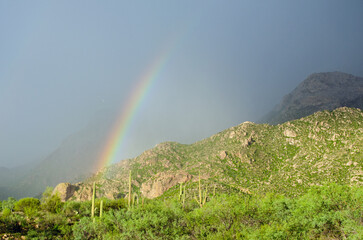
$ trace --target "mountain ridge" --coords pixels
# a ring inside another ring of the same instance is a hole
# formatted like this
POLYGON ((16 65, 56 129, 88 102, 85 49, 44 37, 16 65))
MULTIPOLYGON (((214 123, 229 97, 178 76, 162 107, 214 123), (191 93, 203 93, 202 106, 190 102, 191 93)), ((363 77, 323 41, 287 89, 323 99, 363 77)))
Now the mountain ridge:
POLYGON ((336 71, 334 72, 330 72, 314 73, 310 75, 291 92, 285 96, 277 106, 263 117, 259 122, 264 123, 277 124, 296 119, 310 115, 317 111, 330 110, 340 107, 356 107, 362 109, 363 105, 363 78, 355 76, 351 74, 336 71))
MULTIPOLYGON (((93 168, 98 160, 99 155, 111 126, 111 119, 104 117, 110 113, 104 112, 99 112, 86 128, 71 135, 63 141, 58 148, 41 161, 34 163, 29 171, 2 170, 3 174, 0 176, 1 184, 0 199, 4 199, 11 195, 17 198, 29 196, 39 196, 47 186, 55 186, 60 182, 68 182, 75 183, 90 176, 96 169, 93 168)), ((362 85, 363 79, 349 74, 338 72, 330 72, 328 73, 318 73, 312 74, 288 95, 284 99, 276 109, 283 109, 284 106, 289 106, 288 111, 283 112, 284 116, 294 119, 301 115, 301 117, 313 112, 318 111, 321 106, 315 98, 304 100, 305 92, 310 93, 312 97, 321 96, 325 96, 322 91, 332 84, 336 95, 349 96, 345 97, 334 97, 334 100, 328 93, 328 97, 325 101, 331 101, 329 108, 342 105, 363 108, 363 94, 359 94, 363 89, 362 85), (305 108, 301 108, 301 104, 288 104, 295 102, 294 97, 296 92, 300 93, 301 100, 307 101, 305 108), (350 91, 344 92, 344 86, 348 84, 352 85, 346 88, 350 91)), ((174 148, 174 152, 166 153, 175 156, 182 154, 181 149, 185 148, 188 149, 187 145, 178 145, 169 143, 168 147, 161 144, 165 148, 174 148)), ((196 175, 190 174, 183 174, 177 175, 181 178, 192 179, 196 175)), ((283 122, 279 116, 281 112, 275 111, 272 117, 278 116, 279 121, 273 121, 274 124, 283 122)), ((172 178, 170 174, 161 176, 166 181, 172 178)), ((247 145, 253 143, 253 139, 243 139, 247 145)), ((186 165, 184 157, 178 156, 183 161, 178 164, 186 165)), ((222 157, 228 156, 228 152, 219 153, 222 157)), ((153 196, 157 193, 147 194, 147 196, 153 196)), ((245 122, 246 126, 253 123, 245 122)), ((235 157, 240 157, 237 152, 235 157)), ((117 194, 115 189, 114 194, 117 194)))
POLYGON ((146 151, 136 158, 125 160, 101 170, 93 176, 82 182, 64 187, 61 192, 58 185, 55 190, 60 192, 63 197, 68 190, 68 197, 62 200, 89 200, 92 192, 92 183, 96 182, 99 189, 97 197, 118 198, 127 195, 129 171, 132 171, 132 182, 134 190, 144 197, 151 198, 159 197, 171 190, 180 183, 184 183, 189 186, 193 186, 198 179, 199 172, 205 184, 211 186, 216 186, 219 191, 226 192, 230 191, 257 192, 263 193, 273 191, 289 195, 300 195, 308 186, 331 182, 362 185, 363 179, 362 163, 363 159, 360 149, 363 149, 363 112, 359 109, 342 107, 333 111, 322 111, 306 117, 279 125, 256 124, 249 121, 223 131, 193 144, 183 144, 172 142, 166 142, 146 151))

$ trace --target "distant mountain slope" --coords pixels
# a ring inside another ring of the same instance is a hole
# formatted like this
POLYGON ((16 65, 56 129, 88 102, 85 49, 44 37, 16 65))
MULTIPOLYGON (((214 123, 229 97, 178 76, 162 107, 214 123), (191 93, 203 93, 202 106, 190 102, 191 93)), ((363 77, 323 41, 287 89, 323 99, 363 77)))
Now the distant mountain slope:
POLYGON ((211 190, 215 185, 218 191, 238 191, 263 193, 272 191, 292 195, 300 194, 311 185, 318 185, 328 182, 335 182, 354 185, 363 183, 363 113, 360 109, 348 108, 340 108, 331 112, 327 111, 319 112, 304 118, 279 125, 257 124, 247 122, 228 129, 201 141, 188 145, 172 142, 162 143, 133 159, 126 160, 101 170, 94 176, 85 181, 74 185, 61 184, 56 187, 65 199, 74 199, 83 200, 90 199, 92 181, 97 183, 99 197, 117 198, 125 195, 128 191, 128 174, 131 169, 134 190, 149 198, 157 197, 168 191, 177 191, 175 186, 180 182, 186 183, 191 191, 196 191, 196 187, 193 188, 193 182, 197 181, 199 172, 204 180, 203 186, 210 185, 211 190))
POLYGON ((336 108, 345 106, 350 107, 354 107, 362 109, 363 105, 363 78, 354 76, 350 74, 339 72, 329 72, 325 73, 316 73, 311 75, 306 79, 289 94, 285 96, 280 104, 272 111, 262 118, 260 122, 264 123, 277 124, 307 116, 315 112, 325 110, 332 110, 336 108))
POLYGON ((9 198, 7 197, 18 195, 16 194, 18 193, 14 192, 13 185, 16 183, 32 170, 34 163, 38 163, 36 162, 32 162, 18 167, 10 168, 0 167, 0 200, 5 199, 9 198))
POLYGON ((100 155, 101 151, 104 146, 106 136, 109 134, 109 129, 111 125, 111 118, 107 117, 100 117, 99 119, 95 119, 89 123, 89 125, 82 130, 73 134, 63 141, 61 145, 44 159, 38 162, 29 169, 29 166, 22 168, 22 173, 16 169, 10 169, 6 176, 0 179, 5 184, 0 184, 0 199, 4 199, 10 196, 18 198, 33 196, 38 196, 44 191, 47 186, 56 186, 59 182, 70 181, 70 182, 79 181, 95 173, 95 165, 100 155))

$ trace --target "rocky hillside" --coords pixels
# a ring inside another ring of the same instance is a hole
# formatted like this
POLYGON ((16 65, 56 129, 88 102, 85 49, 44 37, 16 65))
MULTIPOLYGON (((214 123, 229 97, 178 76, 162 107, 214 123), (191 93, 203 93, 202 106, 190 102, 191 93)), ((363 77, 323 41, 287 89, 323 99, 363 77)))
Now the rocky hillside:
POLYGON ((188 145, 171 142, 162 143, 135 158, 122 161, 100 171, 94 176, 83 182, 75 184, 59 184, 55 190, 60 192, 64 199, 85 200, 90 199, 92 182, 96 182, 98 190, 97 197, 117 198, 124 197, 128 191, 128 176, 131 169, 133 190, 148 198, 153 198, 170 194, 177 191, 179 182, 185 183, 190 191, 196 191, 196 184, 199 172, 204 186, 216 187, 216 191, 242 191, 248 193, 257 192, 261 193, 273 191, 290 195, 297 195, 303 193, 308 186, 317 185, 328 182, 335 182, 354 185, 363 183, 363 114, 362 110, 344 107, 331 111, 322 111, 306 117, 279 125, 257 124, 250 122, 246 122, 221 132, 201 141, 188 145))
POLYGON ((329 72, 325 73, 316 73, 311 75, 306 79, 295 89, 291 93, 284 97, 281 103, 272 111, 265 116, 260 122, 264 123, 277 124, 307 116, 315 112, 325 110, 332 110, 336 108, 345 106, 363 109, 363 78, 354 76, 350 74, 339 72, 329 72))

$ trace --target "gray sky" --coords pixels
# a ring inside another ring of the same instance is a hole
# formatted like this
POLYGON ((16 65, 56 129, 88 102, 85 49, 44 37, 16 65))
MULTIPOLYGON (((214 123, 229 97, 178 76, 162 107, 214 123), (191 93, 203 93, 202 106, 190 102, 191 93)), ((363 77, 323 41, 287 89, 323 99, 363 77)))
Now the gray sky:
POLYGON ((284 95, 288 93, 310 74, 315 72, 342 71, 363 77, 363 1, 322 1, 193 1, 83 1, 0 1, 0 166, 12 167, 45 157, 58 147, 64 138, 86 126, 96 115, 105 110, 120 109, 142 74, 172 39, 176 42, 165 66, 157 77, 136 114, 128 132, 129 141, 123 157, 132 157, 162 141, 177 141, 183 143, 191 143, 248 120, 256 120, 274 107, 284 95))

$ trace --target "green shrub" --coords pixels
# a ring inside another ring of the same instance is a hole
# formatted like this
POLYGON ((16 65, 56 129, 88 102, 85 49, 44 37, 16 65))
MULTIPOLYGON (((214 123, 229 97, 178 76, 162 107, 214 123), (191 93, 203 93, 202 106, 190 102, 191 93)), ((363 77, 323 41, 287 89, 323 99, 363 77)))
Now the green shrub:
POLYGON ((249 236, 249 239, 264 240, 277 240, 290 239, 288 231, 286 230, 284 226, 278 223, 270 223, 272 224, 267 224, 263 225, 255 231, 249 236))
POLYGON ((9 208, 7 209, 13 210, 14 206, 15 202, 16 204, 16 199, 12 197, 9 197, 8 200, 6 200, 2 201, 2 209, 9 208))
MULTIPOLYGON (((91 201, 69 202, 59 205, 60 199, 56 195, 44 194, 40 206, 46 211, 40 211, 36 218, 25 218, 22 213, 13 212, 8 208, 3 209, 0 219, 0 232, 14 233, 14 236, 27 235, 29 239, 170 239, 333 239, 348 239, 355 240, 362 239, 363 233, 363 187, 354 187, 331 184, 320 187, 313 187, 304 195, 294 198, 290 198, 272 193, 266 195, 226 194, 213 197, 201 209, 195 201, 187 200, 184 209, 176 198, 167 198, 163 201, 155 199, 145 201, 143 207, 141 204, 131 208, 126 208, 125 199, 111 200, 104 199, 104 213, 102 219, 96 216, 94 220, 90 218, 91 201)), ((13 210, 26 212, 26 208, 37 209, 39 202, 31 198, 18 200, 14 205, 14 199, 10 199, 1 203, 15 206, 13 210)), ((99 209, 99 198, 96 202, 96 208, 99 209)))
POLYGON ((309 238, 319 238, 324 237, 341 239, 350 238, 354 238, 359 232, 363 233, 363 227, 361 223, 361 217, 363 213, 362 208, 362 199, 360 199, 362 192, 362 188, 355 188, 334 184, 330 184, 322 187, 313 187, 304 195, 298 199, 296 208, 292 213, 292 227, 300 232, 304 231, 308 234, 309 238))
POLYGON ((22 233, 26 232, 29 227, 29 226, 26 220, 23 216, 16 214, 11 213, 10 209, 6 210, 7 209, 3 209, 10 215, 7 215, 5 218, 3 214, 1 221, 4 223, 2 231, 4 231, 1 233, 22 233))
POLYGON ((95 222, 94 222, 92 218, 88 217, 84 217, 80 219, 80 221, 75 224, 72 229, 73 231, 73 235, 74 239, 84 240, 93 239, 103 239, 103 236, 108 232, 106 228, 106 225, 97 218, 95 222))
MULTIPOLYGON (((128 210, 122 209, 117 211, 111 210, 104 215, 103 222, 112 230, 110 233, 113 238, 122 239, 175 239, 183 237, 187 239, 189 234, 185 232, 186 223, 185 222, 183 213, 180 207, 176 209, 173 203, 169 207, 155 199, 152 203, 147 204, 143 207, 139 206, 128 210), (116 233, 118 234, 111 234, 111 232, 116 233)), ((181 205, 178 202, 177 205, 181 205)))
POLYGON ((68 201, 64 203, 63 207, 62 212, 68 217, 80 216, 80 212, 81 204, 82 204, 81 202, 73 201, 68 201))
POLYGON ((99 205, 101 200, 105 201, 104 202, 103 207, 104 211, 108 211, 112 209, 115 210, 119 210, 127 207, 127 203, 125 199, 123 198, 120 199, 113 200, 105 199, 97 199, 96 203, 98 207, 99 205))
POLYGON ((249 225, 253 225, 254 221, 252 217, 255 213, 255 209, 251 203, 252 202, 249 196, 241 195, 235 195, 222 195, 215 197, 209 202, 207 202, 203 208, 197 208, 187 215, 188 225, 188 229, 192 234, 194 238, 201 239, 207 238, 208 239, 233 239, 237 238, 237 233, 239 233, 249 225))
POLYGON ((6 218, 12 214, 11 210, 8 208, 4 208, 2 211, 2 218, 6 218))
POLYGON ((271 193, 272 194, 268 194, 264 197, 261 197, 258 202, 258 217, 257 215, 258 220, 262 222, 264 224, 268 224, 276 222, 283 222, 288 220, 291 215, 292 208, 293 210, 295 206, 295 201, 285 197, 284 196, 271 193))
POLYGON ((79 214, 82 216, 91 216, 91 207, 92 205, 90 200, 88 201, 81 202, 81 204, 79 210, 79 214))
POLYGON ((14 209, 15 211, 19 211, 23 212, 26 207, 27 209, 27 207, 39 209, 40 205, 40 200, 35 198, 24 198, 22 199, 21 199, 17 202, 14 205, 14 209))
POLYGON ((60 213, 63 206, 63 204, 58 194, 52 194, 53 190, 53 188, 49 187, 47 187, 41 199, 41 208, 46 211, 53 213, 60 213))
POLYGON ((40 208, 40 203, 39 199, 31 198, 24 198, 22 199, 21 199, 17 202, 14 205, 14 210, 17 211, 22 212, 26 214, 26 216, 31 217, 35 216, 40 208))
POLYGON ((34 219, 34 224, 38 226, 35 230, 39 233, 37 234, 43 238, 40 239, 55 239, 54 235, 55 236, 59 236, 66 235, 70 236, 71 226, 70 227, 71 222, 68 220, 71 220, 67 218, 63 215, 59 213, 57 213, 45 212, 41 217, 34 219))

